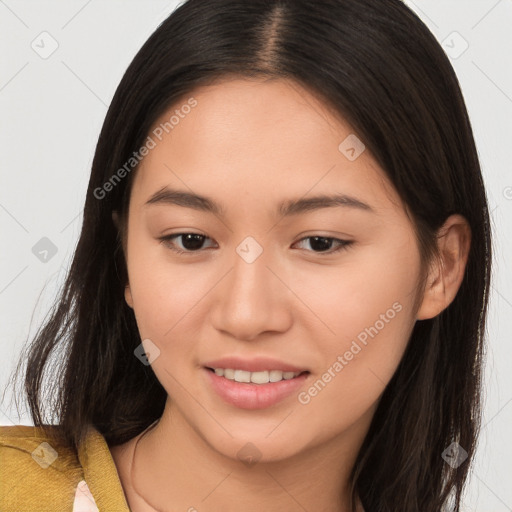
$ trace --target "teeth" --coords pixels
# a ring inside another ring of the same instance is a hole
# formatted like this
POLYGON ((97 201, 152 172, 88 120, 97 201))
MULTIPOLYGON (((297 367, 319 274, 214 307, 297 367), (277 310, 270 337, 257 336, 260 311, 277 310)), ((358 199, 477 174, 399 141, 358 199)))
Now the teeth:
POLYGON ((242 370, 215 368, 214 371, 216 375, 241 383, 265 384, 271 382, 277 382, 283 380, 289 380, 299 375, 303 372, 284 372, 280 370, 276 370, 252 372, 242 370))
POLYGON ((238 382, 245 383, 250 383, 251 381, 251 373, 247 371, 239 370, 235 370, 234 376, 234 380, 238 382))
MULTIPOLYGON (((223 372, 223 376, 228 379, 233 380, 234 380, 235 376, 235 370, 231 369, 225 369, 223 372)), ((222 369, 221 370, 222 372, 222 369)))
POLYGON ((279 370, 271 370, 269 373, 269 378, 270 382, 275 382, 279 381, 283 379, 283 372, 279 370))
POLYGON ((264 384, 269 382, 269 372, 267 371, 262 371, 258 372, 252 372, 250 375, 250 380, 252 383, 259 384, 264 384))

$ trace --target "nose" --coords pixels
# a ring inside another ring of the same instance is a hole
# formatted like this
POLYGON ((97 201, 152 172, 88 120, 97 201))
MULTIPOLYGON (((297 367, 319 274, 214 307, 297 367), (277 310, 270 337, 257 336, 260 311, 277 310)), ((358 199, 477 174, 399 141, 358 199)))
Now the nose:
POLYGON ((216 292, 213 309, 211 313, 212 323, 216 329, 237 339, 251 341, 257 339, 265 332, 284 332, 291 327, 292 318, 293 294, 289 287, 289 278, 287 274, 279 264, 278 257, 265 249, 253 262, 239 247, 240 252, 235 252, 231 269, 223 279, 219 286, 215 287, 216 292))

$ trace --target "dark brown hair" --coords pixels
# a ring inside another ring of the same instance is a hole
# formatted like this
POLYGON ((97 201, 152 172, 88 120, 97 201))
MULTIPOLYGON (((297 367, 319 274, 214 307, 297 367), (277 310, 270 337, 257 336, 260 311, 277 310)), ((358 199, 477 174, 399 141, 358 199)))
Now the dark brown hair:
POLYGON ((460 510, 462 492, 475 449, 481 413, 481 373, 491 267, 491 236, 487 200, 469 118, 454 70, 434 36, 407 6, 398 0, 191 0, 179 6, 154 32, 131 62, 115 93, 98 140, 87 193, 81 234, 67 280, 51 312, 22 359, 26 359, 25 390, 35 426, 57 422, 66 441, 77 447, 87 424, 92 422, 112 445, 126 442, 161 416, 167 395, 149 366, 142 365, 132 352, 141 342, 133 312, 123 300, 127 275, 120 236, 112 220, 112 212, 117 210, 124 225, 135 169, 100 197, 98 192, 143 144, 156 118, 197 87, 231 76, 292 79, 319 97, 349 123, 390 179, 411 215, 425 268, 436 254, 436 233, 450 214, 461 213, 471 226, 472 241, 464 279, 454 301, 435 318, 416 322, 404 357, 386 388, 352 472, 353 494, 358 493, 367 511, 439 512, 451 493, 452 510, 460 510), (467 451, 469 458, 455 470, 440 455, 454 441, 467 451), (42 385, 51 355, 59 353, 46 387, 42 385), (54 416, 45 416, 44 401, 54 416))

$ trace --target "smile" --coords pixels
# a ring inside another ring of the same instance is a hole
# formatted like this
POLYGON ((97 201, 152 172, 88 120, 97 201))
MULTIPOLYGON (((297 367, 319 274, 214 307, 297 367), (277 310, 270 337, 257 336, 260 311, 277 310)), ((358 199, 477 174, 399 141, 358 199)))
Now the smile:
POLYGON ((209 368, 212 371, 218 376, 230 380, 240 383, 250 383, 259 385, 293 379, 306 372, 293 372, 278 370, 268 370, 252 372, 239 369, 209 368))
POLYGON ((288 372, 280 370, 261 370, 252 372, 238 369, 204 367, 203 371, 206 378, 206 386, 212 391, 214 397, 221 398, 223 402, 240 409, 264 409, 280 403, 290 396, 296 395, 310 375, 310 371, 288 372))

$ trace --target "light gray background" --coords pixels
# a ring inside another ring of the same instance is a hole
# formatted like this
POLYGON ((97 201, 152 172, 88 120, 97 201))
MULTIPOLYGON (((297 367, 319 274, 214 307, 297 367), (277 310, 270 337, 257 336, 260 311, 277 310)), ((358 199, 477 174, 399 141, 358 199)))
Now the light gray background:
MULTIPOLYGON (((146 39, 177 5, 176 1, 96 0, 38 1, 0 0, 0 141, 1 147, 0 180, 0 289, 1 335, 0 392, 4 389, 25 340, 35 332, 63 280, 78 238, 82 217, 82 209, 96 141, 108 106, 125 69, 146 39), (57 247, 56 255, 40 253, 31 250, 45 236, 57 247), (55 44, 59 46, 48 58, 42 58, 55 44)), ((487 188, 495 237, 495 273, 491 293, 488 359, 486 369, 486 398, 484 423, 474 473, 469 483, 465 510, 483 512, 512 511, 512 384, 512 350, 510 340, 512 309, 511 235, 512 197, 511 147, 512 141, 512 0, 408 0, 407 4, 420 16, 449 54, 461 84, 472 122, 487 188)), ((14 408, 8 408, 10 389, 0 413, 0 424, 32 424, 27 415, 18 416, 14 408)))

